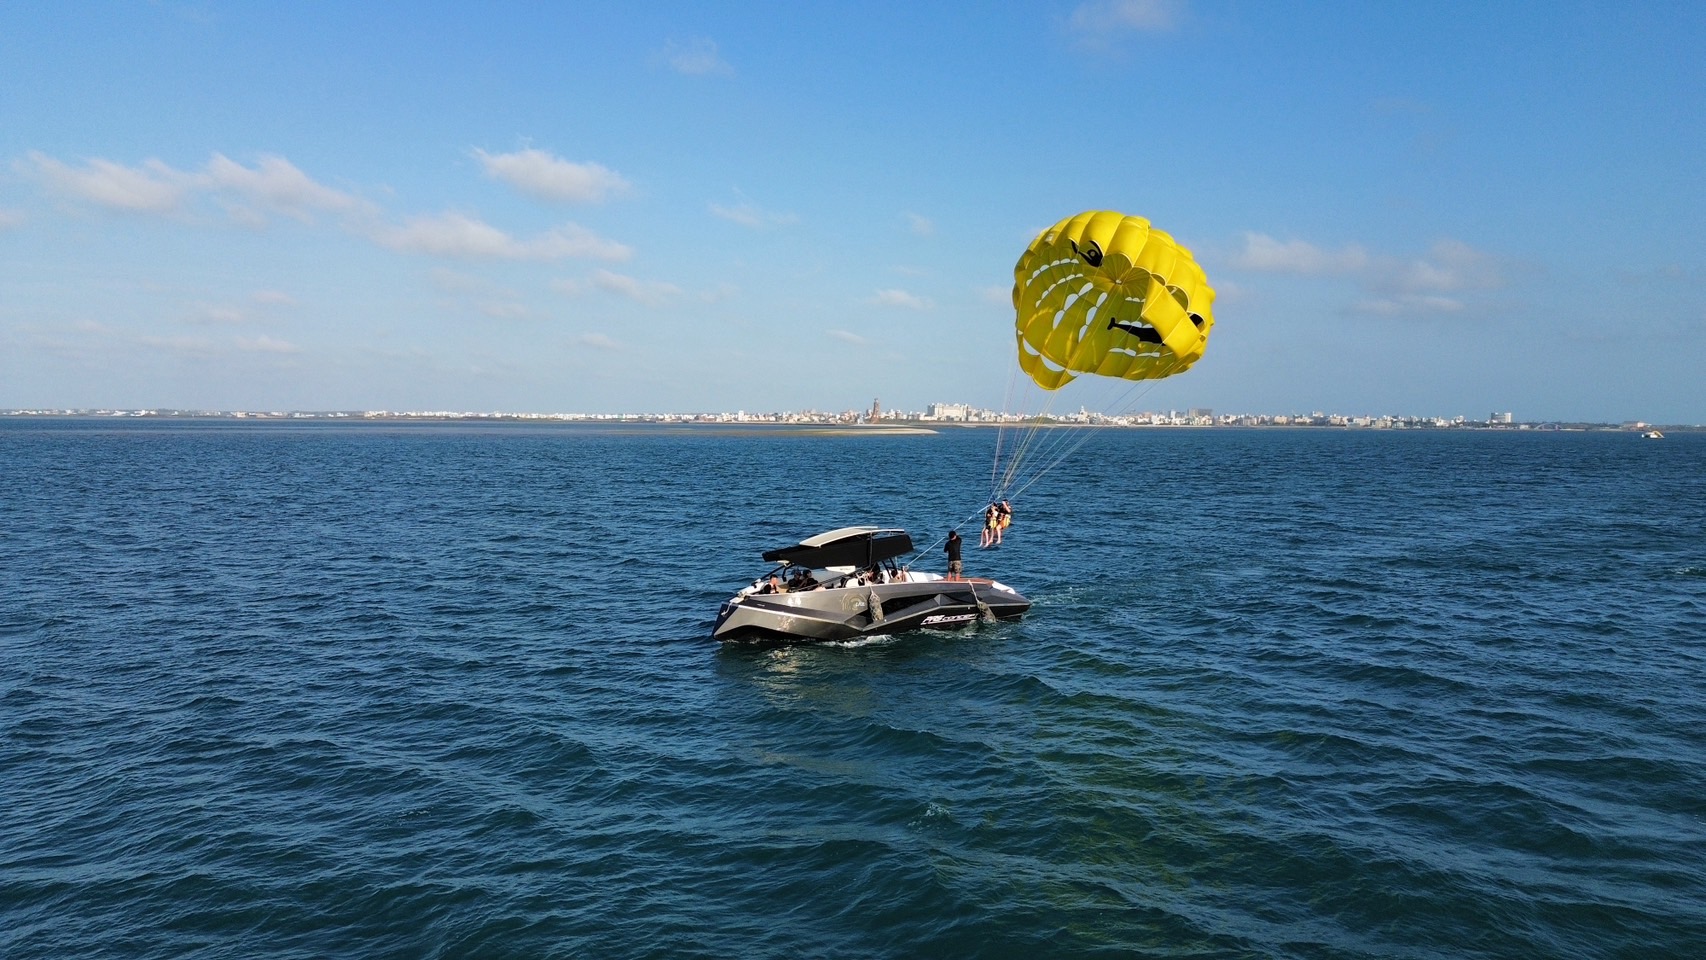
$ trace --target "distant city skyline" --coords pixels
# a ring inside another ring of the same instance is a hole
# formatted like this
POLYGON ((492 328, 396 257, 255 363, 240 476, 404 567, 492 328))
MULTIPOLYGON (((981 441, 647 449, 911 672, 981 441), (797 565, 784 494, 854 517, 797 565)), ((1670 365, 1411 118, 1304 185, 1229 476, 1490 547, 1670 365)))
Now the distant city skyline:
POLYGON ((1706 177, 1706 4, 1253 4, 1216 0, 1058 0, 977 8, 937 2, 772 6, 680 4, 277 6, 215 3, 0 4, 0 408, 628 410, 826 409, 852 395, 915 411, 944 396, 999 410, 1013 387, 1012 266, 1038 230, 1083 209, 1144 215, 1192 250, 1218 293, 1207 354, 1192 370, 1154 385, 1142 403, 1172 409, 1517 412, 1534 421, 1706 423, 1706 177))
POLYGON ((1592 421, 1520 420, 1510 411, 1492 411, 1485 417, 1402 414, 1351 414, 1321 411, 1305 413, 1227 413, 1205 408, 1135 411, 1116 413, 1082 410, 1040 414, 1021 411, 996 411, 963 404, 932 404, 922 411, 847 408, 836 412, 818 410, 646 412, 550 412, 446 410, 195 410, 139 408, 31 408, 0 409, 0 417, 57 417, 408 420, 514 420, 518 421, 790 424, 919 424, 949 426, 973 426, 1026 423, 1040 420, 1064 424, 1093 424, 1143 426, 1263 426, 1446 427, 1469 426, 1528 428, 1561 423, 1607 427, 1642 428, 1653 425, 1706 428, 1706 424, 1662 424, 1646 421, 1592 421))

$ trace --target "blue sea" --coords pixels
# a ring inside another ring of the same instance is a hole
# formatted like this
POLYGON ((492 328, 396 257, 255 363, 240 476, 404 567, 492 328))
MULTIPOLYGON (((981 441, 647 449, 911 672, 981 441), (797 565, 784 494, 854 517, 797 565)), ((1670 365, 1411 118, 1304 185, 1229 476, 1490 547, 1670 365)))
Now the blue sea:
POLYGON ((859 522, 906 527, 940 570, 940 536, 984 505, 996 435, 976 428, 913 436, 558 425, 14 419, 0 427, 0 958, 1067 958, 1697 958, 1706 954, 1706 435, 1257 429, 1101 430, 1015 502, 1016 521, 1000 549, 966 551, 967 574, 1000 578, 1036 601, 1023 621, 827 646, 721 647, 707 636, 719 602, 762 570, 760 551, 859 522))

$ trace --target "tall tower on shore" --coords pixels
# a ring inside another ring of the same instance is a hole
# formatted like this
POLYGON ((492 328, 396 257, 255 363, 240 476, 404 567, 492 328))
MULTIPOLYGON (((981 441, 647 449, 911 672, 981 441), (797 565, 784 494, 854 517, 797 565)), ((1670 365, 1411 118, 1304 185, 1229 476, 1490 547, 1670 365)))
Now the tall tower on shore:
POLYGON ((873 422, 881 420, 881 410, 880 399, 874 399, 871 407, 869 419, 873 422))

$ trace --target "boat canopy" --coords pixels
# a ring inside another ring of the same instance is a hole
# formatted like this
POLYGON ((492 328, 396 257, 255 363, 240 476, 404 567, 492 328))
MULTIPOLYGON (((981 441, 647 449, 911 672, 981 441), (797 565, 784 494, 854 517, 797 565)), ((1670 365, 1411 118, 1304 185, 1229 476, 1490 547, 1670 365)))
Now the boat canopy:
POLYGON ((836 529, 804 540, 796 545, 763 552, 762 556, 765 561, 783 562, 815 569, 843 566, 866 567, 913 552, 913 545, 909 535, 902 530, 862 526, 836 529))

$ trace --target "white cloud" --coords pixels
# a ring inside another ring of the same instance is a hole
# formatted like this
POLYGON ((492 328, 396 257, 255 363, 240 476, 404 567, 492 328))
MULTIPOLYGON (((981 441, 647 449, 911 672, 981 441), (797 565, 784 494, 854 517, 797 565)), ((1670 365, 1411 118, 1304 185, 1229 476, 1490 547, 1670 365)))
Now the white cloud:
POLYGON ((1504 265, 1499 259, 1455 240, 1443 240, 1433 244, 1428 257, 1407 261, 1397 275, 1400 288, 1412 292, 1440 291, 1445 292, 1496 288, 1504 286, 1504 265))
POLYGON ((80 328, 78 332, 90 335, 111 335, 111 346, 129 350, 139 348, 158 351, 188 359, 229 358, 233 352, 284 355, 302 353, 301 348, 287 341, 265 335, 227 339, 202 336, 170 336, 148 335, 131 336, 105 328, 84 330, 80 328))
MULTIPOLYGON (((551 287, 566 296, 579 297, 595 290, 627 298, 648 306, 661 306, 681 299, 687 295, 679 286, 664 281, 648 281, 598 268, 586 279, 560 279, 552 281, 551 287)), ((698 299, 704 302, 715 302, 732 294, 720 288, 700 295, 698 299)))
POLYGON ((1105 41, 1108 34, 1122 31, 1156 32, 1169 31, 1177 25, 1181 15, 1181 6, 1178 0, 1093 0, 1077 7, 1071 15, 1069 22, 1071 29, 1090 41, 1105 41))
POLYGON ((871 302, 879 306, 894 307, 917 310, 928 309, 931 305, 930 301, 906 291, 898 289, 883 289, 877 291, 871 302))
POLYGON ((494 319, 527 319, 532 313, 524 303, 516 301, 487 301, 479 304, 477 308, 481 314, 494 319))
POLYGON ((909 212, 905 214, 911 232, 920 236, 932 236, 935 232, 935 225, 930 219, 918 214, 909 212))
POLYGON ((301 352, 300 348, 288 342, 263 335, 251 338, 237 338, 235 342, 237 349, 246 352, 278 354, 293 354, 301 352))
POLYGON ((740 205, 727 206, 714 202, 708 204, 709 212, 716 216, 753 229, 766 229, 791 225, 798 222, 798 217, 791 213, 775 213, 761 209, 742 196, 740 205))
POLYGON ((1308 275, 1350 273, 1366 268, 1370 261, 1369 255, 1359 246, 1349 245, 1337 251, 1327 251, 1301 240, 1294 240, 1283 243, 1265 234, 1246 232, 1244 249, 1232 255, 1232 265, 1242 269, 1268 272, 1295 273, 1308 275))
POLYGON ((730 300, 739 295, 740 289, 732 283, 722 282, 710 289, 701 291, 696 296, 699 301, 705 303, 718 303, 730 300))
POLYGON ((372 210, 371 204, 352 195, 320 184, 282 157, 262 154, 251 169, 217 153, 212 156, 202 174, 194 178, 194 183, 216 193, 229 194, 260 205, 266 209, 305 222, 311 222, 313 212, 348 212, 372 210))
POLYGON ((374 206, 356 196, 319 184, 281 156, 262 155, 251 168, 215 152, 201 171, 181 171, 153 158, 134 168, 96 157, 77 169, 39 152, 32 152, 14 167, 42 182, 50 190, 120 212, 162 215, 186 214, 196 198, 213 198, 237 222, 257 227, 265 223, 264 210, 310 223, 315 212, 372 213, 374 206))
MULTIPOLYGON (((383 224, 375 203, 319 183, 281 156, 263 155, 249 166, 215 152, 200 171, 182 171, 154 159, 134 167, 96 158, 76 168, 35 150, 12 166, 53 192, 115 211, 162 216, 186 216, 215 204, 233 221, 255 227, 265 226, 268 214, 287 216, 310 224, 319 213, 341 214, 343 228, 393 250, 454 258, 525 260, 589 259, 621 262, 633 255, 631 248, 571 222, 529 238, 519 238, 475 218, 457 213, 414 217, 400 224, 383 224)), ((534 149, 506 155, 492 155, 477 151, 490 174, 527 191, 557 199, 598 200, 627 188, 627 180, 595 164, 575 165, 534 149)), ((22 215, 0 210, 0 230, 21 221, 22 215)))
POLYGON ((1438 312, 1457 312, 1464 309, 1464 303, 1455 298, 1440 296, 1427 296, 1420 298, 1420 305, 1430 310, 1438 312))
POLYGON ((579 345, 606 350, 621 350, 621 343, 601 333, 588 333, 576 337, 573 342, 579 345))
POLYGON ((144 347, 170 353, 195 357, 211 356, 215 351, 213 342, 207 338, 183 336, 164 337, 149 335, 136 337, 135 343, 144 347))
POLYGON ((472 311, 493 319, 506 320, 528 319, 534 315, 519 292, 481 277, 437 266, 428 274, 431 285, 445 296, 438 302, 441 308, 451 313, 459 315, 472 311))
POLYGON ((1400 289, 1411 291, 1456 289, 1461 281, 1455 272, 1447 266, 1425 260, 1418 259, 1400 265, 1392 277, 1392 283, 1400 289))
POLYGON ((1350 307, 1350 311, 1354 313, 1378 316, 1396 316, 1402 313, 1404 308, 1398 301, 1388 298, 1369 298, 1356 301, 1350 307))
POLYGON ((401 251, 455 257, 524 259, 526 253, 525 246, 506 233, 488 224, 460 214, 449 213, 434 217, 424 216, 414 218, 400 226, 384 228, 376 233, 374 239, 383 246, 401 251))
POLYGON ((1407 259, 1372 255, 1355 243, 1334 251, 1326 250, 1297 239, 1282 243, 1265 234, 1245 233, 1245 247, 1230 258, 1233 266, 1241 269, 1307 275, 1337 274, 1354 276, 1372 288, 1389 293, 1414 294, 1496 288, 1504 283, 1499 260, 1456 240, 1440 240, 1430 250, 1428 256, 1407 259))
POLYGON ((849 331, 836 329, 828 332, 827 336, 834 339, 847 343, 860 346, 868 345, 869 341, 865 338, 849 331))
POLYGON ((1345 275, 1364 288, 1365 295, 1350 306, 1351 312, 1377 316, 1458 313, 1469 307, 1459 293, 1499 288, 1505 284, 1502 261, 1457 240, 1444 240, 1435 243, 1426 256, 1407 258, 1370 254, 1358 245, 1348 245, 1336 251, 1325 250, 1298 239, 1283 243, 1261 233, 1246 233, 1244 248, 1231 257, 1232 266, 1248 270, 1306 275, 1345 275))
POLYGON ((0 230, 12 229, 21 226, 25 221, 25 216, 23 212, 18 210, 0 208, 0 230))
POLYGON ((239 308, 228 305, 209 304, 200 307, 196 313, 189 318, 190 322, 202 324, 231 325, 246 323, 248 319, 247 315, 239 308))
POLYGON ((81 199, 109 209, 127 213, 170 214, 180 211, 191 186, 191 178, 156 160, 150 160, 138 167, 128 167, 102 159, 89 160, 82 168, 73 168, 40 152, 32 151, 15 166, 22 173, 33 176, 55 192, 81 199))
POLYGON ((487 175, 504 182, 530 195, 552 201, 595 203, 629 191, 630 183, 614 171, 595 163, 574 163, 537 149, 529 149, 507 154, 491 154, 477 148, 474 153, 480 160, 487 175))
POLYGON ((525 247, 530 258, 541 259, 582 258, 615 261, 628 260, 632 255, 632 249, 624 244, 601 237, 592 231, 575 224, 565 224, 526 242, 525 247))
POLYGON ((629 247, 601 237, 580 225, 567 224, 529 239, 519 239, 485 222, 457 213, 447 213, 436 216, 416 217, 400 225, 374 230, 373 239, 381 245, 398 251, 447 257, 473 259, 552 260, 572 257, 608 260, 625 260, 633 253, 629 247))
POLYGON ((646 281, 600 269, 593 272, 590 283, 599 289, 632 299, 643 304, 658 306, 682 296, 682 289, 673 284, 657 281, 646 281))
POLYGON ((1430 313, 1457 313, 1465 309, 1465 304, 1459 299, 1435 295, 1429 296, 1403 295, 1394 297, 1362 299, 1352 304, 1350 312, 1370 315, 1394 317, 1430 313))
POLYGON ((979 299, 992 304, 1011 306, 1013 297, 1013 288, 1009 285, 991 285, 979 289, 978 293, 979 299))
POLYGON ((255 303, 279 306, 294 306, 298 303, 295 298, 285 292, 277 290, 257 290, 251 295, 255 303))
POLYGON ((709 38, 695 38, 684 41, 669 41, 661 53, 662 60, 672 69, 681 74, 698 76, 731 74, 735 71, 720 55, 718 44, 709 38))

